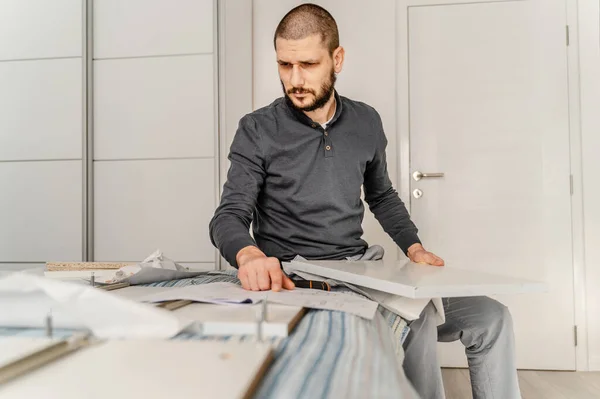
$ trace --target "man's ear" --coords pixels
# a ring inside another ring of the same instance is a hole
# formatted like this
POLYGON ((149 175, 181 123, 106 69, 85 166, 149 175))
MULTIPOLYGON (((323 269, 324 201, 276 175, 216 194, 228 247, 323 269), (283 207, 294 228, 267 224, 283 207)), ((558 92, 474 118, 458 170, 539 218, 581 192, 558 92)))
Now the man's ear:
POLYGON ((343 47, 340 46, 335 49, 333 53, 334 71, 337 74, 341 72, 342 70, 343 65, 345 56, 345 51, 343 47))

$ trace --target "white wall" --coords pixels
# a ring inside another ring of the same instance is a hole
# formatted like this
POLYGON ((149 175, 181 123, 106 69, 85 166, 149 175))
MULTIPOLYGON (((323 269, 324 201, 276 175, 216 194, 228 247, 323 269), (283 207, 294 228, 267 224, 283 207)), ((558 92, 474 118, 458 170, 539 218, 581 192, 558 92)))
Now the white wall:
POLYGON ((139 261, 159 247, 166 256, 181 262, 194 263, 207 268, 214 268, 216 255, 208 237, 208 224, 216 207, 216 185, 218 177, 218 153, 216 149, 215 43, 214 0, 180 0, 176 2, 165 0, 104 0, 94 2, 93 16, 93 72, 94 238, 94 261, 139 261))
POLYGON ((600 148, 600 4, 595 0, 579 0, 579 33, 581 122, 582 148, 583 187, 586 279, 589 362, 590 370, 600 370, 600 213, 600 158, 597 153, 600 148))
POLYGON ((83 187, 82 141, 83 133, 83 113, 82 0, 55 0, 51 2, 43 0, 3 0, 0 5, 0 271, 3 264, 20 263, 26 268, 29 264, 55 260, 74 261, 82 259, 83 187))

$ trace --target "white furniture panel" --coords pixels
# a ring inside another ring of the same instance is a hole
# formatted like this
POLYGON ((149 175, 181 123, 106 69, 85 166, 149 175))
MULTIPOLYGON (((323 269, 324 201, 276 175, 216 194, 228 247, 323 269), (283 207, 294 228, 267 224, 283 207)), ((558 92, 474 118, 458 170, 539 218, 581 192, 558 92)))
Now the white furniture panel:
MULTIPOLYGON (((44 398, 79 399, 85 397, 90 399, 113 398, 132 398, 161 399, 165 397, 227 399, 254 397, 255 390, 272 360, 272 347, 269 343, 249 342, 224 342, 188 340, 184 341, 171 340, 167 341, 142 339, 138 340, 116 340, 89 346, 57 360, 47 367, 42 367, 0 386, 0 396, 5 399, 44 398), (125 378, 126 382, 118 383, 125 378)), ((2 339, 15 341, 14 337, 2 339)), ((14 343, 8 345, 14 348, 14 343)))
POLYGON ((51 162, 0 162, 0 186, 3 190, 0 199, 0 260, 4 262, 22 262, 73 261, 82 260, 82 161, 55 161, 51 162))
MULTIPOLYGON (((222 304, 202 303, 193 303, 175 310, 174 314, 181 319, 193 320, 197 327, 201 327, 204 335, 257 335, 257 316, 261 312, 262 304, 255 304, 251 305, 245 304, 223 306, 222 304)), ((269 303, 267 319, 263 325, 263 334, 268 337, 287 337, 304 315, 304 307, 285 305, 274 303, 269 303)), ((157 294, 175 289, 177 287, 160 287, 131 286, 111 291, 112 294, 138 301, 150 295, 157 294)))
POLYGON ((111 58, 200 53, 209 53, 213 51, 213 0, 131 0, 100 0, 94 2, 94 59, 111 58))
POLYGON ((214 157, 215 122, 213 80, 213 55, 96 61, 94 80, 95 91, 94 106, 94 145, 95 159, 113 159, 191 157, 214 157))
POLYGON ((293 271, 297 270, 321 277, 337 280, 408 298, 419 299, 450 297, 462 297, 488 295, 532 293, 543 292, 547 290, 547 286, 542 282, 524 279, 496 274, 463 269, 452 266, 439 267, 419 264, 408 261, 328 261, 300 260, 284 264, 285 269, 293 271))
POLYGON ((78 58, 64 59, 10 62, 0 62, 0 160, 80 159, 82 155, 82 60, 78 58))
POLYGON ((95 177, 94 258, 98 261, 140 261, 157 249, 161 249, 165 256, 177 261, 188 262, 215 262, 215 251, 208 236, 208 226, 215 209, 215 159, 195 159, 187 160, 116 161, 95 162, 94 170, 95 177))
POLYGON ((0 5, 0 60, 10 60, 57 57, 74 57, 82 55, 82 8, 83 0, 1 0, 0 5))

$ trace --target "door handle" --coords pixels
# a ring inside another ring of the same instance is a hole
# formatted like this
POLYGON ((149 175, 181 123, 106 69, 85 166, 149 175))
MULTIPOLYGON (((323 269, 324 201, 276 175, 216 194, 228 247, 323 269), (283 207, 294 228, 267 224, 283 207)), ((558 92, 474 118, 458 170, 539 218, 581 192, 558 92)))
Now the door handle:
POLYGON ((439 178, 444 177, 444 173, 423 173, 419 171, 415 171, 412 176, 415 181, 419 181, 423 178, 439 178))

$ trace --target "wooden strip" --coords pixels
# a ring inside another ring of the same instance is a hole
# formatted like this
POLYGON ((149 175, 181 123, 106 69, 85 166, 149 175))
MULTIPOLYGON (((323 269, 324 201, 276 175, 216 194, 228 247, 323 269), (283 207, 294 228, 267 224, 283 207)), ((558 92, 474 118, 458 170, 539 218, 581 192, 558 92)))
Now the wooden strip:
POLYGON ((172 301, 168 301, 162 302, 156 306, 164 309, 172 311, 188 305, 192 303, 194 301, 188 300, 174 300, 172 301))
POLYGON ((126 282, 120 282, 122 283, 118 283, 103 285, 99 285, 95 286, 96 288, 101 289, 106 291, 110 291, 118 289, 123 288, 130 286, 130 283, 126 282))
POLYGON ((114 269, 119 269, 122 267, 134 264, 136 263, 112 262, 46 262, 46 271, 72 271, 91 270, 114 269))

